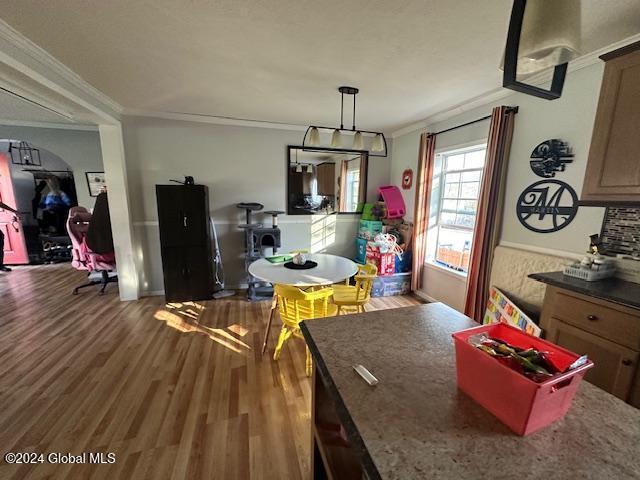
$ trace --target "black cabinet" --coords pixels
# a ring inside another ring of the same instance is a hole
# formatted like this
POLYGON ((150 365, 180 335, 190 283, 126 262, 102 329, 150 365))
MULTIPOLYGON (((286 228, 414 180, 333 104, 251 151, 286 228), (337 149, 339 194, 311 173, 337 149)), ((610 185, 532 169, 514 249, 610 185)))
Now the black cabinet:
POLYGON ((209 210, 208 189, 202 185, 156 185, 160 239, 166 301, 173 302, 211 299, 213 291, 213 263, 208 208, 209 210))

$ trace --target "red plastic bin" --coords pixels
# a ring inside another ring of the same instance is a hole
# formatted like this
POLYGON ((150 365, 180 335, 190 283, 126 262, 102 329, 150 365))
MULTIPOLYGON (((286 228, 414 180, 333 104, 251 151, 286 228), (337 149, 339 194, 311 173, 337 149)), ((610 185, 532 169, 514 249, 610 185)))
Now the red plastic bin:
POLYGON ((580 356, 550 342, 529 335, 518 329, 503 323, 497 323, 464 330, 453 334, 456 352, 456 366, 458 387, 519 435, 527 435, 563 417, 569 409, 579 385, 587 370, 594 366, 591 361, 569 372, 556 376, 545 382, 537 383, 518 372, 511 369, 486 353, 468 343, 467 339, 474 334, 483 333, 521 347, 530 347, 545 351, 553 352, 558 356, 567 356, 575 362, 580 356))

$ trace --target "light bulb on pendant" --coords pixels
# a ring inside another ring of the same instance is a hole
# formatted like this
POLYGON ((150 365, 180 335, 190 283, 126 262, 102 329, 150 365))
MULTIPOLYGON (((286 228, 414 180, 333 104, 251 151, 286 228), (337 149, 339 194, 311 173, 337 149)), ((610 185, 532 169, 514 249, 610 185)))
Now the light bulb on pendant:
POLYGON ((302 173, 302 166, 301 164, 297 164, 296 168, 296 172, 298 173, 302 173))
POLYGON ((364 146, 364 142, 362 134, 360 131, 357 131, 354 136, 353 145, 353 149, 358 150, 363 150, 364 146))
POLYGON ((309 138, 307 144, 307 145, 312 146, 320 146, 320 138, 318 129, 316 127, 312 127, 309 132, 309 138))
POLYGON ((335 148, 337 148, 341 147, 341 134, 339 129, 335 129, 333 132, 331 140, 331 146, 335 148))
POLYGON ((382 134, 378 133, 375 137, 372 143, 371 150, 371 151, 376 152, 380 152, 384 151, 384 144, 382 134))
POLYGON ((310 164, 309 163, 306 167, 306 173, 311 174, 313 173, 313 166, 310 164))

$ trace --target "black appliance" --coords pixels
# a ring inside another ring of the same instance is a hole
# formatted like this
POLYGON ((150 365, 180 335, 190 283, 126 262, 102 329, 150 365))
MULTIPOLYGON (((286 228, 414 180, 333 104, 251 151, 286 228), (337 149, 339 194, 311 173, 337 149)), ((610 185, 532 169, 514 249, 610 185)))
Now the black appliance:
POLYGON ((156 191, 162 262, 166 302, 174 302, 207 300, 212 298, 214 282, 212 244, 209 214, 208 188, 203 185, 183 184, 185 185, 156 185, 156 191))

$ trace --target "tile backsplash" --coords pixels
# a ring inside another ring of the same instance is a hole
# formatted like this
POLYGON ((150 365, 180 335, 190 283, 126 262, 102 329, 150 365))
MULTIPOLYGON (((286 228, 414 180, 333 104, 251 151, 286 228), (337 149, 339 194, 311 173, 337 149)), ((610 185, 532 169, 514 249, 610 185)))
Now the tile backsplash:
POLYGON ((606 212, 603 223, 601 234, 601 239, 605 252, 613 254, 626 254, 634 256, 640 256, 640 208, 634 207, 609 207, 606 212))

